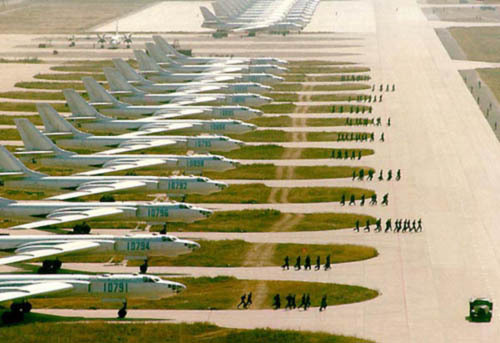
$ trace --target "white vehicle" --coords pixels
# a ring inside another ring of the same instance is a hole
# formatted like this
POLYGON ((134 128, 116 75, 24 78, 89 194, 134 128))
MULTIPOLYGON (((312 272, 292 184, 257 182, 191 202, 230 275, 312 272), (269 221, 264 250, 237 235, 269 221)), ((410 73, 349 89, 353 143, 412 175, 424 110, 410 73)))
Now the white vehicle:
POLYGON ((104 73, 110 87, 110 93, 119 96, 124 102, 132 104, 155 104, 170 103, 175 104, 179 102, 189 104, 203 103, 234 104, 253 106, 260 106, 272 102, 271 98, 256 94, 248 93, 240 93, 232 94, 220 93, 200 94, 200 89, 187 89, 170 93, 148 93, 138 89, 132 85, 114 68, 104 67, 104 73))
POLYGON ((179 91, 195 91, 199 93, 216 91, 222 93, 257 93, 270 92, 272 87, 253 82, 224 83, 208 81, 198 81, 175 83, 155 83, 145 78, 134 70, 129 64, 122 59, 113 59, 114 66, 126 80, 130 84, 143 91, 155 93, 159 93, 179 91))
POLYGON ((107 235, 28 235, 0 236, 0 251, 13 252, 13 255, 0 258, 0 265, 5 265, 31 261, 37 259, 44 259, 43 264, 39 271, 41 273, 56 273, 62 268, 62 262, 57 258, 75 253, 82 254, 122 254, 128 259, 142 260, 147 261, 140 268, 141 273, 147 273, 147 262, 150 257, 159 256, 174 257, 192 252, 201 246, 197 243, 189 240, 181 239, 171 235, 154 233, 149 234, 129 234, 121 236, 107 235))
POLYGON ((208 80, 212 82, 257 82, 265 84, 276 84, 284 81, 284 78, 268 73, 225 73, 215 70, 202 73, 175 73, 161 67, 155 60, 150 57, 142 50, 134 50, 134 54, 138 62, 139 68, 139 72, 149 79, 155 82, 179 82, 200 81, 204 81, 208 80))
POLYGON ((148 54, 161 66, 166 67, 169 71, 178 72, 193 72, 195 73, 210 72, 214 71, 224 73, 224 72, 253 73, 262 73, 281 74, 286 73, 288 69, 283 67, 271 64, 244 64, 234 65, 230 67, 225 67, 225 65, 217 62, 212 64, 188 64, 186 65, 171 58, 165 54, 163 52, 155 43, 147 43, 145 44, 148 54))
MULTIPOLYGON (((232 133, 237 134, 249 132, 256 129, 255 125, 236 120, 228 119, 212 119, 208 120, 194 119, 164 119, 156 117, 151 117, 132 120, 116 120, 110 117, 104 116, 87 103, 78 93, 71 89, 62 90, 73 116, 69 117, 65 119, 75 120, 78 126, 90 131, 100 133, 119 133, 136 132, 136 135, 164 132, 164 127, 177 124, 186 124, 192 126, 184 129, 185 131, 198 132, 207 132, 225 134, 232 133)), ((240 146, 245 145, 241 141, 240 146)))
POLYGON ((165 170, 176 170, 183 171, 187 173, 201 173, 205 171, 209 171, 220 172, 236 168, 240 164, 236 161, 220 156, 207 154, 201 155, 144 155, 140 154, 136 155, 107 155, 101 154, 81 155, 61 149, 54 144, 51 140, 44 135, 27 119, 16 119, 16 124, 26 149, 17 153, 20 158, 35 163, 39 163, 44 166, 59 167, 68 167, 80 169, 85 168, 96 168, 96 169, 76 174, 74 175, 100 175, 113 172, 149 167, 160 167, 165 170))
MULTIPOLYGON (((85 133, 77 129, 61 116, 48 104, 37 104, 37 108, 44 124, 45 130, 45 134, 50 136, 58 144, 64 148, 73 149, 81 149, 100 150, 108 148, 114 148, 109 150, 100 151, 100 154, 116 154, 140 150, 157 147, 163 147, 168 146, 188 149, 193 151, 204 152, 212 150, 215 151, 229 151, 241 148, 244 144, 243 142, 223 136, 213 135, 182 136, 180 135, 150 136, 145 134, 165 131, 166 126, 154 125, 148 128, 144 128, 140 131, 114 136, 97 136, 85 133)), ((170 124, 170 127, 187 128, 202 124, 194 123, 189 123, 170 124)), ((235 123, 234 126, 240 125, 235 123)))
POLYGON ((92 105, 99 108, 100 112, 116 117, 135 118, 139 118, 147 116, 154 116, 166 118, 170 118, 185 115, 195 115, 193 114, 207 115, 215 117, 220 117, 243 116, 256 113, 261 114, 262 112, 238 105, 234 106, 188 106, 182 102, 174 104, 152 105, 132 105, 119 101, 91 77, 83 77, 82 80, 91 100, 92 105))
POLYGON ((118 317, 123 318, 127 315, 127 300, 135 298, 146 299, 159 299, 178 294, 186 288, 182 283, 164 280, 156 276, 151 275, 119 274, 112 275, 108 274, 100 275, 70 274, 53 275, 14 274, 10 275, 0 275, 0 303, 4 302, 13 301, 10 312, 3 312, 2 319, 6 324, 21 321, 26 313, 31 312, 32 306, 27 300, 31 298, 42 297, 63 297, 67 296, 78 297, 96 297, 106 301, 123 301, 123 306, 118 312, 118 317))
POLYGON ((180 63, 188 65, 191 64, 208 64, 213 63, 236 64, 264 64, 285 65, 288 63, 286 60, 270 57, 240 58, 242 57, 229 58, 221 57, 193 57, 187 56, 179 52, 162 37, 158 35, 154 35, 153 39, 158 46, 163 52, 165 54, 171 57, 180 63))
POLYGON ((10 189, 18 189, 40 191, 56 191, 64 193, 53 196, 47 200, 67 200, 91 195, 120 192, 153 194, 154 193, 164 193, 170 196, 184 196, 188 194, 209 194, 223 190, 228 186, 224 183, 213 181, 205 177, 183 176, 158 177, 154 176, 83 176, 79 175, 65 176, 51 176, 31 170, 15 157, 4 147, 0 145, 0 177, 3 182, 3 187, 10 189))

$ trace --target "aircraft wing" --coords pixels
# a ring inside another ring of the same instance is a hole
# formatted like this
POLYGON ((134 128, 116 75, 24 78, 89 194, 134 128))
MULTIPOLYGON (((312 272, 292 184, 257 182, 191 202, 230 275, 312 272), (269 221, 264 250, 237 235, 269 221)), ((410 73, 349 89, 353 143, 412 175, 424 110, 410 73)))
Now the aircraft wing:
POLYGON ((211 82, 215 83, 216 82, 224 82, 237 80, 242 78, 237 75, 231 76, 233 75, 217 75, 217 73, 205 73, 200 76, 200 77, 193 79, 193 81, 207 82, 207 83, 211 82))
POLYGON ((33 244, 28 244, 15 251, 15 255, 2 258, 0 258, 0 265, 4 265, 9 264, 22 262, 40 258, 56 256, 69 253, 87 251, 101 246, 98 242, 86 241, 68 241, 53 245, 48 246, 39 241, 34 241, 33 244))
POLYGON ((170 139, 153 139, 149 140, 145 139, 134 139, 132 135, 130 141, 123 142, 125 143, 120 144, 118 148, 104 151, 97 153, 100 155, 113 155, 121 153, 153 148, 157 147, 161 147, 178 144, 178 141, 170 139))
POLYGON ((216 85, 212 85, 208 84, 206 85, 199 85, 195 86, 191 85, 191 86, 187 85, 178 89, 179 90, 176 91, 190 94, 197 93, 215 91, 225 88, 227 86, 216 85))
POLYGON ((47 198, 47 200, 64 200, 73 199, 79 197, 118 191, 139 188, 146 186, 146 183, 142 181, 120 181, 116 181, 110 182, 105 183, 93 182, 84 183, 79 186, 76 191, 58 195, 47 198))
POLYGON ((241 72, 243 68, 238 66, 230 66, 218 65, 214 65, 207 69, 208 72, 215 73, 232 73, 241 72))
POLYGON ((207 95, 198 95, 200 96, 192 97, 193 96, 186 97, 180 96, 182 97, 176 98, 170 102, 170 104, 181 105, 190 105, 204 103, 216 101, 220 99, 220 97, 207 95))
POLYGON ((48 214, 46 219, 34 222, 19 225, 9 228, 12 229, 35 229, 49 226, 82 221, 124 213, 124 210, 120 208, 108 207, 103 208, 75 209, 70 208, 64 209, 60 211, 56 211, 48 214))
POLYGON ((156 111, 153 115, 154 118, 165 119, 172 119, 179 118, 192 115, 196 115, 205 113, 205 110, 201 109, 180 109, 179 106, 175 106, 177 107, 176 109, 172 108, 167 108, 163 110, 156 111))
POLYGON ((175 164, 177 160, 169 159, 157 159, 153 158, 141 159, 118 159, 108 162, 102 168, 80 173, 74 175, 90 176, 99 175, 114 172, 127 170, 147 167, 163 165, 170 164, 175 164))
POLYGON ((35 279, 33 284, 16 286, 5 286, 3 287, 0 283, 0 302, 12 301, 13 300, 28 298, 41 295, 45 295, 67 291, 73 289, 73 285, 69 283, 53 281, 47 282, 38 282, 37 283, 35 279))
POLYGON ((142 136, 150 134, 162 133, 172 131, 192 128, 197 125, 189 123, 177 123, 179 124, 163 123, 161 121, 159 117, 158 123, 153 123, 147 124, 139 128, 139 130, 135 132, 126 134, 127 137, 133 137, 142 136))

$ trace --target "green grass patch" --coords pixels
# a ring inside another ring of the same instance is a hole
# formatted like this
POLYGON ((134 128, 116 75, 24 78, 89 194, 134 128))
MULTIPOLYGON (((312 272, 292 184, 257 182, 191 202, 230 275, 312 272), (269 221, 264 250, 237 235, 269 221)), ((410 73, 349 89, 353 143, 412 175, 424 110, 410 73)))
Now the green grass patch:
POLYGON ((46 92, 24 91, 10 91, 8 92, 0 92, 0 98, 20 99, 33 100, 65 100, 64 96, 63 96, 62 92, 46 92))
POLYGON ((4 64, 8 63, 21 64, 39 64, 44 63, 42 60, 37 57, 28 57, 26 58, 12 59, 0 58, 0 63, 4 64))
POLYGON ((365 67, 354 66, 348 67, 333 67, 311 66, 304 66, 298 67, 293 66, 289 67, 289 74, 336 74, 343 73, 341 74, 350 73, 356 73, 369 72, 371 68, 365 67))
POLYGON ((38 79, 52 81, 81 81, 81 78, 85 76, 90 76, 98 81, 106 81, 105 75, 98 73, 91 74, 87 73, 39 73, 34 76, 35 79, 38 79))
POLYGON ((280 130, 261 130, 257 131, 248 132, 243 134, 235 134, 227 135, 233 138, 248 142, 285 142, 293 140, 293 133, 280 130))
POLYGON ((92 65, 80 64, 78 65, 73 65, 55 66, 51 67, 50 70, 55 71, 61 72, 80 73, 98 73, 102 72, 102 66, 100 65, 92 65))
POLYGON ((340 201, 343 194, 348 197, 353 194, 357 200, 363 195, 368 198, 372 196, 374 192, 370 190, 351 187, 297 187, 293 188, 277 187, 268 187, 263 184, 254 183, 256 184, 239 184, 231 185, 222 191, 208 195, 197 195, 195 194, 187 196, 186 201, 192 203, 267 203, 271 202, 296 203, 333 202, 340 201), (280 200, 271 200, 271 193, 275 194, 274 198, 280 200))
MULTIPOLYGON (((249 122, 256 125, 260 127, 290 127, 294 126, 292 117, 284 115, 273 117, 260 117, 252 119, 247 122, 249 122)), ((344 117, 346 118, 307 118, 305 122, 305 126, 346 126, 349 119, 354 120, 354 118, 344 117)), ((373 124, 373 119, 363 118, 361 120, 367 119, 369 124, 373 124)))
MULTIPOLYGON (((35 102, 0 102, 0 111, 16 112, 37 112, 35 102)), ((69 110, 64 103, 51 103, 50 104, 56 111, 61 112, 68 112, 69 110)))
MULTIPOLYGON (((148 261, 149 266, 188 266, 211 267, 226 267, 279 266, 282 264, 285 256, 303 256, 308 254, 312 256, 321 256, 323 259, 330 254, 332 263, 342 263, 358 261, 369 259, 377 256, 378 252, 375 248, 358 245, 328 244, 328 245, 288 244, 265 243, 261 244, 252 243, 241 240, 196 240, 202 247, 189 254, 171 258, 165 257, 151 257, 148 261), (275 252, 270 256, 261 254, 257 254, 252 260, 247 260, 246 255, 253 249, 258 248, 264 250, 272 249, 275 252)), ((129 261, 128 266, 138 266, 143 262, 139 261, 129 261)), ((89 262, 85 260, 86 255, 82 255, 82 259, 77 259, 83 262, 89 262)), ((106 257, 100 261, 105 262, 109 260, 109 255, 106 257)), ((65 259, 74 260, 70 255, 65 259)))
POLYGON ((254 107, 264 112, 265 113, 290 113, 295 112, 295 110, 297 106, 291 103, 287 103, 283 104, 268 104, 258 107, 254 107))
POLYGON ((85 90, 82 82, 56 82, 34 81, 24 81, 15 83, 15 87, 29 89, 34 89, 57 90, 62 90, 68 88, 79 90, 85 90))
MULTIPOLYGON (((262 329, 247 330, 223 328, 211 324, 203 323, 186 324, 158 323, 126 323, 113 323, 108 320, 100 322, 86 322, 84 326, 80 323, 68 323, 69 319, 60 318, 63 323, 51 322, 39 322, 27 325, 23 324, 5 327, 0 332, 0 338, 6 342, 28 342, 51 343, 57 338, 58 343, 83 342, 99 342, 105 336, 107 343, 141 343, 146 339, 150 342, 175 343, 182 342, 227 343, 283 342, 292 343, 372 343, 374 342, 354 337, 313 332, 301 331, 262 329)), ((34 313, 28 315, 30 318, 40 316, 34 313)))
POLYGON ((345 166, 316 166, 294 167, 284 167, 293 169, 289 172, 282 173, 278 178, 277 167, 270 164, 252 164, 250 165, 243 165, 231 170, 219 173, 215 172, 207 172, 203 174, 206 176, 215 179, 250 179, 255 180, 278 179, 305 179, 328 178, 338 178, 351 177, 354 171, 358 172, 362 168, 345 166))
POLYGON ((39 115, 17 116, 5 115, 0 114, 0 125, 15 125, 14 119, 25 118, 26 118, 31 121, 34 125, 41 125, 43 124, 41 119, 39 115))
MULTIPOLYGON (((240 280, 232 277, 219 276, 214 278, 205 277, 195 278, 190 277, 182 278, 175 278, 174 280, 183 283, 187 288, 184 292, 176 296, 157 300, 131 300, 128 305, 129 309, 178 309, 201 310, 210 308, 219 310, 234 309, 238 303, 241 294, 253 290, 254 294, 254 309, 270 309, 272 304, 272 297, 277 293, 285 295, 291 292, 296 294, 311 293, 312 306, 317 307, 323 294, 328 295, 328 302, 329 306, 353 303, 369 300, 378 296, 378 292, 364 287, 337 284, 308 282, 240 280), (264 284, 267 290, 262 294, 257 291, 258 286, 264 284), (261 297, 264 301, 258 301, 261 297)), ((116 303, 103 303, 99 299, 83 297, 67 297, 58 299, 32 299, 33 308, 63 308, 74 309, 97 308, 116 308, 116 303)))

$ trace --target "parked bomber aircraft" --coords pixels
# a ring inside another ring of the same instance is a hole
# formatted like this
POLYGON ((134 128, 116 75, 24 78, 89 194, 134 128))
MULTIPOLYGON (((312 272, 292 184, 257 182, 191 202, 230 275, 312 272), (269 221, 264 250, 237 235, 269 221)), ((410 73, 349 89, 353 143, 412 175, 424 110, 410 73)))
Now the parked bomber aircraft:
POLYGON ((119 101, 113 96, 107 92, 104 88, 91 77, 83 77, 82 80, 91 100, 92 105, 98 107, 100 112, 117 117, 136 118, 153 115, 160 117, 171 118, 180 116, 197 114, 215 117, 242 117, 250 115, 262 115, 261 111, 238 105, 236 106, 186 106, 181 103, 175 104, 149 105, 132 105, 119 101))
MULTIPOLYGON (((255 125, 236 120, 226 119, 212 119, 208 120, 194 119, 164 119, 156 117, 150 117, 132 120, 117 120, 103 115, 90 105, 75 91, 71 89, 65 89, 63 93, 73 116, 65 118, 75 120, 77 126, 93 132, 102 133, 124 133, 134 131, 137 135, 164 132, 163 128, 167 125, 184 124, 192 125, 185 131, 200 132, 209 132, 226 134, 229 133, 243 133, 255 130, 255 125)), ((48 108, 46 112, 56 112, 47 104, 43 104, 48 108)), ((64 126, 60 129, 64 130, 64 126)), ((59 129, 55 128, 56 132, 59 129)))
MULTIPOLYGON (((56 273, 62 266, 62 262, 56 258, 74 253, 119 254, 123 255, 128 259, 138 259, 146 261, 151 257, 160 256, 173 257, 190 253, 201 246, 197 243, 189 240, 181 239, 171 235, 154 233, 152 234, 129 234, 121 236, 105 235, 28 235, 0 236, 0 251, 12 251, 13 255, 0 258, 0 265, 4 265, 30 261, 36 259, 44 259, 43 266, 39 271, 43 273, 56 273)), ((140 268, 142 273, 147 272, 147 263, 140 268)))
POLYGON ((20 158, 35 163, 39 163, 44 166, 60 167, 83 168, 99 168, 94 170, 79 173, 75 175, 100 175, 108 173, 146 167, 159 166, 164 169, 169 170, 178 170, 190 173, 200 173, 204 171, 211 171, 220 172, 236 168, 239 164, 238 162, 221 156, 213 155, 141 155, 107 155, 101 154, 81 155, 61 149, 54 144, 51 140, 44 135, 27 119, 16 119, 16 125, 25 146, 25 150, 17 153, 20 158))
POLYGON ((110 87, 110 93, 117 96, 126 103, 135 104, 142 104, 183 103, 187 102, 189 104, 211 102, 209 103, 228 104, 237 104, 251 106, 259 106, 272 102, 271 98, 256 94, 250 93, 238 93, 234 94, 220 93, 199 94, 199 89, 194 89, 169 93, 148 93, 138 89, 132 85, 114 68, 104 67, 104 73, 110 87))
POLYGON ((9 312, 2 313, 2 320, 6 323, 11 323, 21 321, 26 313, 31 312, 32 306, 27 300, 31 298, 42 297, 86 296, 99 298, 105 300, 124 301, 123 306, 118 312, 118 317, 123 318, 127 315, 127 300, 135 298, 159 299, 178 294, 186 288, 182 283, 164 280, 154 275, 120 274, 111 275, 107 274, 101 275, 67 274, 53 275, 13 274, 11 275, 0 275, 0 302, 13 301, 9 312))
MULTIPOLYGON (((56 141, 62 148, 77 149, 102 150, 108 148, 113 148, 109 150, 100 151, 100 154, 110 155, 156 147, 168 146, 175 147, 184 148, 195 151, 229 151, 241 148, 244 144, 243 142, 223 136, 213 135, 182 136, 180 135, 150 136, 145 134, 164 131, 163 127, 158 126, 131 133, 113 136, 97 136, 83 132, 77 129, 61 116, 48 104, 37 104, 37 108, 44 124, 46 134, 56 141)), ((196 126, 196 123, 190 124, 178 124, 179 125, 196 126)), ((234 126, 240 125, 245 126, 242 122, 236 122, 234 126)), ((119 121, 116 125, 120 125, 119 121)))
POLYGON ((169 222, 183 222, 190 223, 208 218, 212 214, 210 210, 184 203, 136 202, 132 201, 120 202, 74 202, 52 201, 19 201, 0 198, 0 217, 15 220, 29 221, 35 218, 41 218, 41 220, 14 226, 9 229, 35 229, 71 223, 79 223, 91 221, 102 221, 119 220, 145 222, 152 224, 163 224, 169 222))
POLYGON ((270 57, 259 57, 251 58, 233 57, 229 58, 223 57, 193 57, 187 56, 179 52, 162 37, 158 35, 154 35, 153 39, 155 42, 163 52, 165 54, 171 57, 180 63, 188 65, 191 64, 208 64, 217 62, 221 63, 230 64, 261 64, 284 65, 288 63, 286 60, 270 57))
POLYGON ((268 73, 224 73, 219 72, 189 73, 175 73, 160 67, 156 61, 150 57, 142 50, 134 50, 134 54, 138 62, 139 68, 139 72, 149 79, 155 82, 182 82, 195 81, 214 80, 211 82, 227 82, 231 81, 244 82, 257 82, 265 84, 276 84, 284 81, 284 78, 268 73))
POLYGON ((192 92, 194 91, 199 93, 216 91, 220 93, 255 93, 270 92, 272 87, 253 82, 223 83, 209 81, 205 81, 173 83, 155 83, 145 78, 134 70, 129 64, 122 59, 113 59, 114 66, 126 80, 126 81, 142 91, 156 93, 161 93, 178 91, 185 92, 183 91, 192 92))
POLYGON ((223 190, 228 186, 224 183, 213 181, 205 177, 185 176, 158 177, 154 176, 83 176, 79 175, 67 176, 50 176, 27 168, 19 159, 14 156, 4 147, 0 145, 0 178, 5 188, 41 191, 57 191, 65 193, 53 196, 47 200, 67 200, 92 195, 125 191, 129 193, 164 193, 170 196, 184 196, 188 194, 209 194, 223 190))
POLYGON ((229 67, 233 70, 227 72, 228 67, 226 67, 226 72, 223 67, 226 65, 217 62, 210 64, 204 64, 186 65, 176 61, 165 54, 163 52, 155 43, 145 43, 148 54, 161 66, 165 67, 169 70, 175 72, 206 72, 215 71, 225 73, 223 72, 254 73, 261 73, 282 74, 287 72, 287 68, 272 64, 245 64, 233 65, 229 67))

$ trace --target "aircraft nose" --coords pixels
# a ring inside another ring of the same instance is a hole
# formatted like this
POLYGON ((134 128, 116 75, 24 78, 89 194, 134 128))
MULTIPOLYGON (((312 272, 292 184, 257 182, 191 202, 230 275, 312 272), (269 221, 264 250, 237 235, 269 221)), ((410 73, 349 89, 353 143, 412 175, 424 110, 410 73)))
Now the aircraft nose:
POLYGON ((192 241, 187 241, 187 243, 184 243, 185 246, 193 251, 198 249, 200 248, 200 244, 197 243, 192 241))
POLYGON ((213 212, 213 211, 205 209, 200 209, 199 212, 201 214, 205 217, 207 218, 211 216, 213 212))

